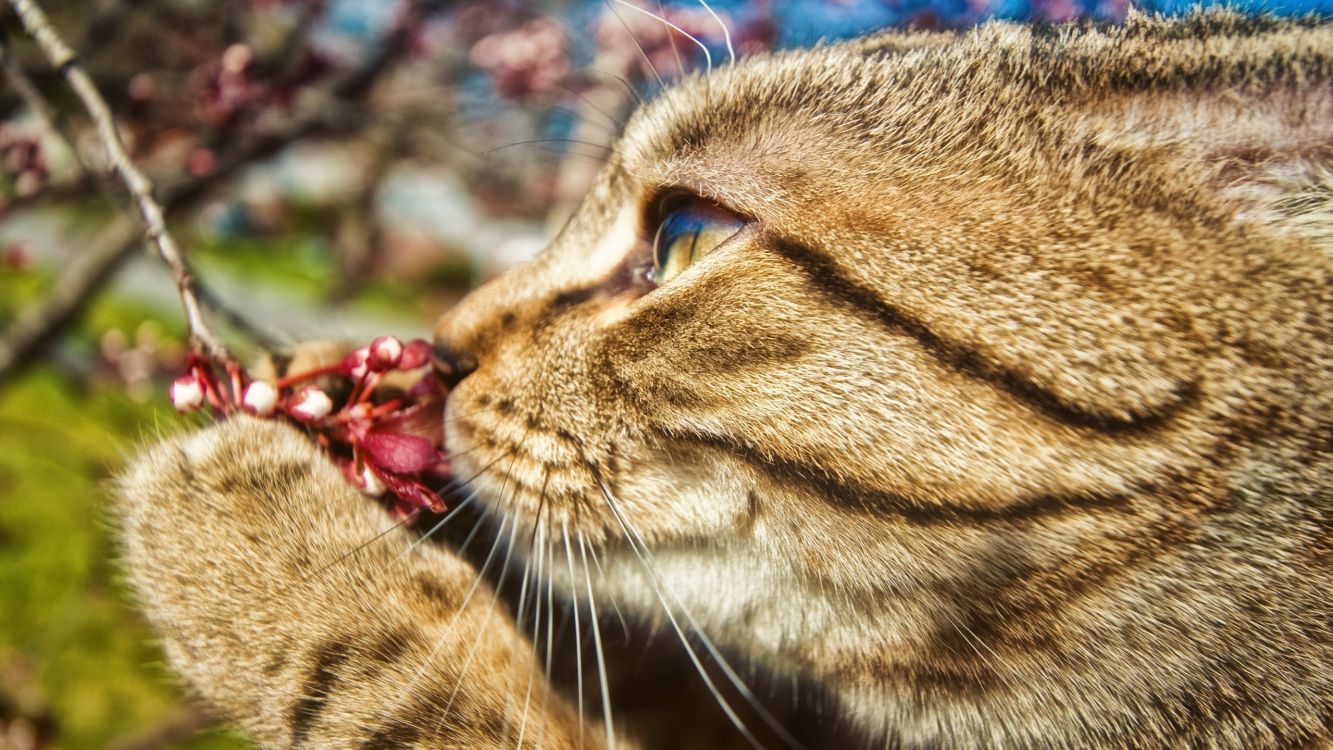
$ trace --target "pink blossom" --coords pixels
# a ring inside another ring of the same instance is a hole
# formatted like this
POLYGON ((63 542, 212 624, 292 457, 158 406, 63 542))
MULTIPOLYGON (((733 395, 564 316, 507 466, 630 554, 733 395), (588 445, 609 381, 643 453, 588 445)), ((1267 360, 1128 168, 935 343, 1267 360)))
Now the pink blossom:
POLYGON ((169 397, 173 405, 178 411, 185 413, 193 411, 200 407, 204 401, 204 392, 201 382, 195 373, 191 371, 175 379, 169 389, 169 397))
POLYGON ((414 339, 405 345, 397 368, 406 371, 414 370, 426 365, 430 360, 432 351, 430 344, 421 339, 414 339))
POLYGON ((356 379, 364 378, 370 371, 370 351, 369 347, 361 347, 345 357, 341 364, 341 369, 347 374, 356 379))
POLYGON ((383 336, 374 340, 369 347, 368 358, 372 370, 379 372, 393 369, 398 367, 402 357, 404 349, 402 342, 394 336, 383 336))
POLYGON ((295 395, 287 408, 288 413, 295 418, 304 422, 311 422, 327 416, 332 412, 333 406, 332 401, 326 393, 317 387, 313 386, 306 386, 295 395))
POLYGON ((379 432, 370 432, 360 442, 363 451, 380 467, 399 474, 412 474, 423 470, 439 460, 436 450, 430 441, 420 437, 409 435, 379 432))
POLYGON ((249 384, 245 389, 242 402, 247 411, 260 416, 267 416, 273 413, 276 407, 278 399, 278 393, 272 384, 260 379, 249 384))
POLYGON ((442 513, 445 502, 427 485, 449 480, 449 462, 441 446, 443 439, 441 417, 447 391, 432 370, 421 377, 405 393, 398 389, 376 391, 383 374, 392 370, 407 372, 428 364, 432 347, 420 338, 405 342, 387 335, 353 352, 336 364, 288 374, 273 383, 249 379, 235 363, 214 364, 194 354, 187 371, 172 388, 172 399, 183 411, 207 403, 218 413, 227 414, 238 408, 255 415, 294 420, 329 454, 350 483, 369 496, 392 495, 395 514, 404 517, 424 509, 442 513), (329 393, 311 383, 315 378, 340 376, 354 379, 347 399, 336 404, 329 393), (284 409, 276 408, 285 399, 284 409))

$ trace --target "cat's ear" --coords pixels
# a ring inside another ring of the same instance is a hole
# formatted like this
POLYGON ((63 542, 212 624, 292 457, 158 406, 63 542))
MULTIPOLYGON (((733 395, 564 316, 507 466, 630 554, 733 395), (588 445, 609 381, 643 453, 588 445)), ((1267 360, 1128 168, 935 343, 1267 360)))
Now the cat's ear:
MULTIPOLYGON (((1101 146, 1155 156, 1184 166, 1198 190, 1213 194, 1232 217, 1261 223, 1277 231, 1333 239, 1333 29, 1260 19, 1252 21, 1224 16, 1220 19, 1200 18, 1199 23, 1267 23, 1275 27, 1260 34, 1240 27, 1236 36, 1207 39, 1148 39, 1171 48, 1165 54, 1144 49, 1141 59, 1125 58, 1110 75, 1120 79, 1105 87, 1108 93, 1087 108, 1101 146), (1166 76, 1160 68, 1172 68, 1166 76)), ((1136 34, 1135 22, 1150 28, 1156 24, 1150 19, 1131 19, 1126 35, 1136 34)))

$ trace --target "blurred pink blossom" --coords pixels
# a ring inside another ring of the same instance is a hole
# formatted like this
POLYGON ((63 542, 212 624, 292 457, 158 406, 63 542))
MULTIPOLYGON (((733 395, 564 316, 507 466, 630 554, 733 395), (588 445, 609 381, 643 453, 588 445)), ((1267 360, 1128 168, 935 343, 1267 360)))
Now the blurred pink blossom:
POLYGON ((570 45, 563 26, 557 21, 548 17, 540 17, 527 22, 517 29, 484 36, 472 46, 469 57, 472 62, 489 74, 498 93, 505 97, 518 98, 553 86, 568 74, 570 68, 569 57, 570 45))

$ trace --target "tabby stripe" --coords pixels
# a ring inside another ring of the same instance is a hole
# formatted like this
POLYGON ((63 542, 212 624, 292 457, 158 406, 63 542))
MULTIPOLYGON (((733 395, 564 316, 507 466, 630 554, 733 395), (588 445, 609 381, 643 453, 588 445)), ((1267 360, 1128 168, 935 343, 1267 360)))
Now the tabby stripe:
POLYGON ((420 738, 420 729, 404 721, 399 720, 390 723, 374 731, 359 747, 363 750, 400 750, 411 747, 420 738))
POLYGON ((717 436, 659 429, 659 436, 668 440, 689 442, 730 453, 766 473, 780 478, 784 483, 801 486, 810 494, 838 501, 844 506, 891 514, 907 522, 921 526, 966 524, 987 525, 1006 523, 1017 526, 1075 514, 1084 514, 1094 511, 1122 511, 1128 509, 1130 496, 1117 493, 1095 493, 1056 495, 1039 495, 1018 499, 1001 507, 988 507, 957 502, 933 502, 927 505, 911 501, 903 496, 863 486, 854 482, 830 477, 821 467, 764 455, 753 447, 717 436))
POLYGON ((254 472, 230 472, 216 482, 216 490, 222 493, 238 495, 243 498, 285 497, 293 493, 297 487, 307 480, 312 468, 310 463, 292 460, 287 460, 266 465, 262 474, 254 472))
POLYGON ((1049 393, 1034 386, 1010 372, 987 363, 977 352, 945 342, 924 325, 883 300, 873 291, 846 276, 830 257, 790 240, 770 236, 770 248, 801 270, 811 284, 823 292, 828 298, 870 318, 886 328, 908 334, 939 361, 963 375, 988 382, 1047 416, 1064 423, 1110 433, 1144 432, 1161 426, 1178 411, 1197 399, 1198 382, 1189 383, 1181 394, 1177 406, 1161 414, 1124 419, 1116 419, 1087 413, 1062 403, 1049 393))
POLYGON ((330 692, 338 679, 336 670, 346 662, 350 656, 351 648, 346 641, 334 639, 324 643, 315 650, 315 664, 302 686, 301 695, 294 706, 291 714, 292 734, 291 746, 294 750, 303 744, 314 722, 318 720, 325 706, 330 692))
MULTIPOLYGON (((291 716, 292 732, 291 748, 296 748, 302 745, 325 709, 328 698, 339 679, 339 672, 345 667, 358 666, 358 682, 369 682, 382 669, 399 661, 418 643, 411 631, 401 628, 390 628, 370 638, 337 638, 327 641, 314 651, 314 664, 302 687, 301 696, 293 707, 291 716), (363 647, 351 645, 353 641, 370 644, 363 647)), ((391 734, 396 737, 402 733, 395 729, 391 734)))

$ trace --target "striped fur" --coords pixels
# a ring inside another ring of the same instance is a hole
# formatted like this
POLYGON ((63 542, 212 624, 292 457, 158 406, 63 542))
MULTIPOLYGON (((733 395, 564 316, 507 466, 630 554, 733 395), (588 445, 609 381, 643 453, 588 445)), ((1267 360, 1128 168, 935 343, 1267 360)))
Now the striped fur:
MULTIPOLYGON (((886 36, 750 60, 681 82, 635 115, 591 194, 545 254, 476 292, 437 325, 438 341, 475 368, 451 395, 446 426, 458 473, 525 540, 536 527, 546 578, 564 598, 592 593, 664 629, 663 600, 735 658, 818 685, 871 745, 909 747, 1328 747, 1333 717, 1333 520, 1333 32, 1327 24, 1209 14, 1172 21, 1135 17, 1119 28, 987 26, 962 36, 886 36), (642 282, 657 201, 685 190, 750 218, 748 229, 659 289, 642 282)), ((473 633, 432 631, 441 616, 476 622, 486 607, 459 602, 477 573, 448 553, 418 546, 400 571, 358 558, 290 594, 299 573, 382 526, 298 440, 278 428, 239 421, 146 453, 121 491, 131 572, 175 664, 207 699, 270 746, 513 746, 517 674, 531 674, 531 652, 512 624, 484 626, 488 668, 469 672, 457 693, 469 708, 442 713, 430 690, 449 690, 473 633), (157 526, 154 508, 200 506, 199 518, 157 526), (413 668, 426 674, 401 701, 383 701, 413 668)), ((573 708, 558 695, 542 702, 543 746, 579 744, 573 708)))

